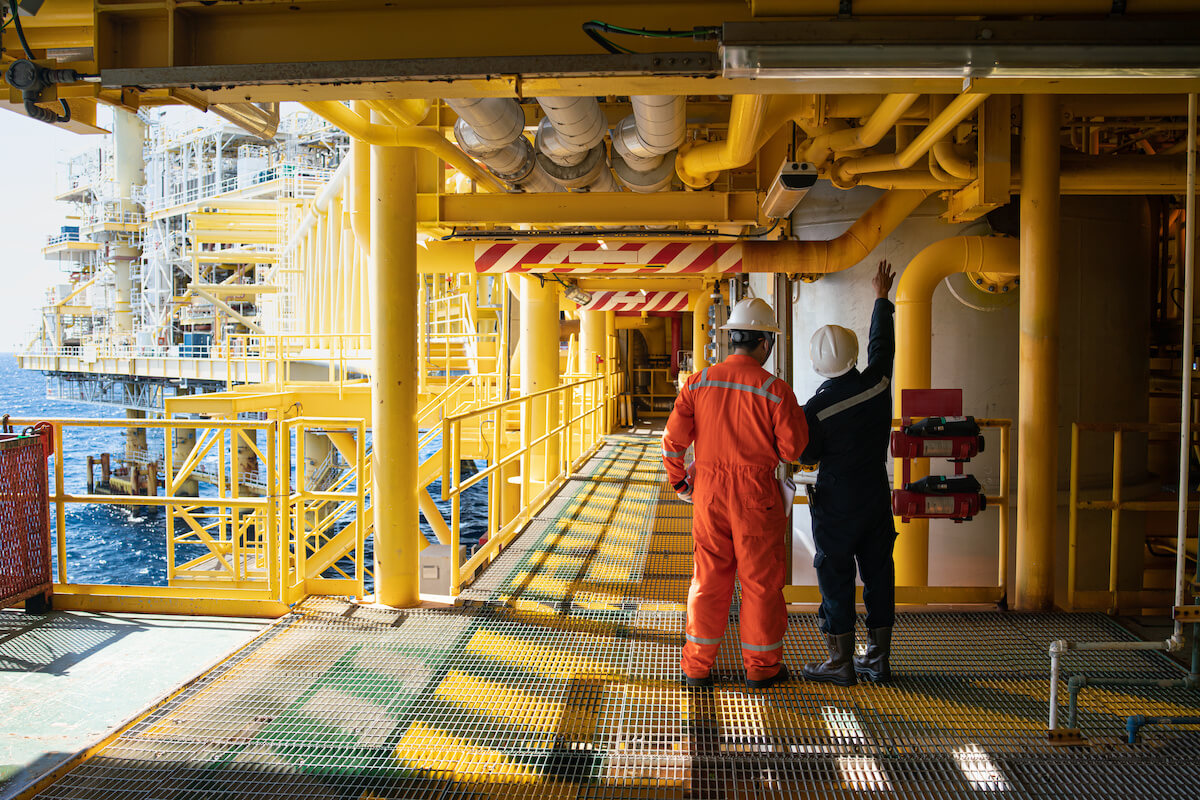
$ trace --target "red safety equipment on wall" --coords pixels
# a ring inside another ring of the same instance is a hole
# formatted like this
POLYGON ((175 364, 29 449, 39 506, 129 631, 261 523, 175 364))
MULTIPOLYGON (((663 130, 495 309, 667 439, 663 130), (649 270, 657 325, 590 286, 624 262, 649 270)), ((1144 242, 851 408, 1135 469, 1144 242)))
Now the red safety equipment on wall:
POLYGON ((891 436, 891 455, 895 458, 942 458, 953 462, 968 461, 984 450, 984 441, 982 436, 925 437, 911 435, 903 431, 894 431, 891 436))

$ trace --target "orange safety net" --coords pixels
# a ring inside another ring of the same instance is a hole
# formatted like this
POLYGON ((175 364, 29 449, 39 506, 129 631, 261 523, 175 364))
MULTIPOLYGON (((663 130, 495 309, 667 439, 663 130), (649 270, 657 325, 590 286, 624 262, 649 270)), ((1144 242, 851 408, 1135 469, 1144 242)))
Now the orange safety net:
POLYGON ((51 584, 48 507, 47 456, 41 435, 0 434, 0 608, 24 599, 48 592, 51 584))

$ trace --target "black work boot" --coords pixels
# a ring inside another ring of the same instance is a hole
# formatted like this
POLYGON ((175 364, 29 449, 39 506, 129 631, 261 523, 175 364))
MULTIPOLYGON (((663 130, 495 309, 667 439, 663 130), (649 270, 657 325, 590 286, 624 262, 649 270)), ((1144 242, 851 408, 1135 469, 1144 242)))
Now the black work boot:
POLYGON ((766 688, 778 683, 789 680, 789 672, 785 664, 780 664, 780 668, 776 674, 767 678, 757 680, 753 680, 749 678, 745 680, 749 688, 766 688))
POLYGON ((888 681, 891 677, 889 661, 891 634, 891 627, 868 629, 868 648, 863 656, 855 656, 853 660, 855 672, 864 679, 877 683, 888 681))
POLYGON ((818 664, 806 664, 802 670, 807 681, 829 682, 842 686, 854 686, 857 682, 853 661, 854 641, 854 631, 838 635, 826 634, 829 657, 825 662, 818 664))

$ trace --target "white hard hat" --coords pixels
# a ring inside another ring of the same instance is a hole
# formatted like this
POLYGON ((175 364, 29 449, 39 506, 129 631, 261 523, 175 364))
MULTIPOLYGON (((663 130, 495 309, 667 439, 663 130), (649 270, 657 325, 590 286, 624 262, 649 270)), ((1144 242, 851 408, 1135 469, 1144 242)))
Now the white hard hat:
POLYGON ((814 370, 823 377, 832 378, 840 376, 848 372, 855 366, 858 355, 858 341, 854 332, 844 327, 836 325, 825 325, 815 332, 810 343, 810 355, 814 370))
POLYGON ((721 330, 737 330, 760 331, 775 333, 781 332, 776 323, 774 313, 770 305, 760 298, 746 298, 735 304, 726 323, 721 326, 721 330))

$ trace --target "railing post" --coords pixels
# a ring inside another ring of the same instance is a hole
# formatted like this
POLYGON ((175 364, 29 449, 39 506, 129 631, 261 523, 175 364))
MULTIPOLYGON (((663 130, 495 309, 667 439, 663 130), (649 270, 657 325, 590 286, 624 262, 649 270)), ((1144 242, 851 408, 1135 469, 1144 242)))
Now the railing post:
MULTIPOLYGON (((67 584, 67 576, 65 520, 63 445, 63 425, 53 425, 54 450, 56 533, 58 577, 59 583, 67 584)), ((170 549, 168 546, 168 569, 173 563, 170 549)))
POLYGON ((1119 427, 1114 431, 1113 454, 1113 481, 1110 544, 1110 568, 1109 573, 1110 613, 1116 613, 1118 608, 1118 579, 1121 501, 1122 489, 1121 475, 1123 432, 1119 427))
MULTIPOLYGON (((308 490, 308 481, 305 442, 308 424, 300 421, 288 421, 284 423, 287 432, 285 438, 286 446, 290 449, 293 431, 296 439, 296 463, 297 467, 296 478, 297 484, 296 489, 297 501, 293 507, 289 492, 284 495, 287 499, 286 515, 294 514, 292 529, 294 538, 297 563, 297 582, 302 584, 307 581, 306 554, 308 543, 308 528, 306 495, 308 490)), ((283 552, 287 551, 290 540, 285 538, 283 552)))
POLYGON ((1067 610, 1074 610, 1076 605, 1077 553, 1078 538, 1079 484, 1079 452, 1080 432, 1079 423, 1072 423, 1071 440, 1069 506, 1068 511, 1068 563, 1067 586, 1067 610))
POLYGON ((279 450, 283 468, 278 470, 276 447, 283 424, 280 414, 276 413, 266 432, 266 450, 268 485, 276 488, 266 500, 266 570, 268 578, 268 592, 282 602, 286 600, 283 555, 286 550, 287 541, 282 537, 287 528, 285 523, 281 528, 276 510, 276 502, 281 503, 285 518, 290 484, 290 468, 287 435, 283 437, 283 446, 279 450))

